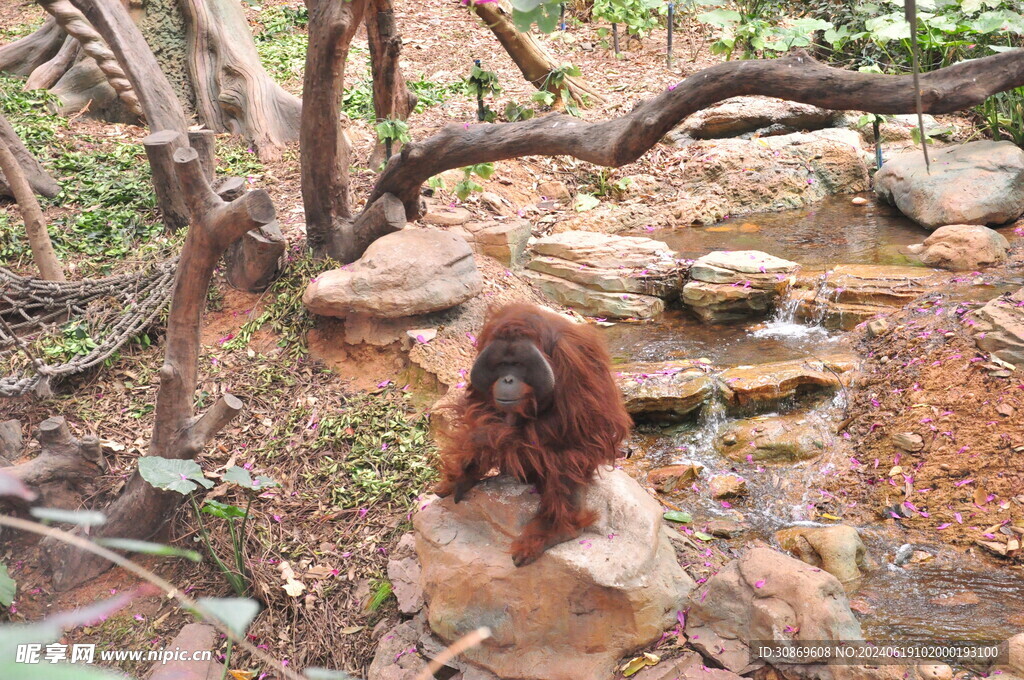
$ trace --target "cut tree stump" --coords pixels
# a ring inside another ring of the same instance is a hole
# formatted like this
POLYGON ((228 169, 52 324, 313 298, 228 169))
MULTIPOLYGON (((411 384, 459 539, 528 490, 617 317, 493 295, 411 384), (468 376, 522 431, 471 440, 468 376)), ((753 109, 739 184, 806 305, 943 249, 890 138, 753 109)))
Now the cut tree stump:
MULTIPOLYGON (((281 231, 279 223, 275 221, 258 229, 248 232, 240 239, 229 246, 224 256, 226 267, 226 281, 234 288, 251 292, 263 292, 281 272, 287 243, 281 231)), ((224 201, 231 201, 240 197, 246 191, 245 182, 242 178, 234 177, 226 180, 217 187, 216 192, 224 201)))

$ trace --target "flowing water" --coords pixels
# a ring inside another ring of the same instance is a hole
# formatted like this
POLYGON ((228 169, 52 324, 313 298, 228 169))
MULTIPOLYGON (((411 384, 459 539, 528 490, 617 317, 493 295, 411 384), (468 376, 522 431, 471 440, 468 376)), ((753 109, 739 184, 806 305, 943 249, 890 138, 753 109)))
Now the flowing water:
MULTIPOLYGON (((862 527, 862 534, 878 567, 848 589, 867 639, 1002 640, 1024 629, 1024 573, 986 569, 940 547, 915 546, 941 555, 932 562, 904 569, 891 563, 900 542, 887 527, 862 527)), ((739 218, 706 227, 690 226, 639 234, 664 241, 682 257, 693 259, 715 250, 759 250, 800 263, 806 269, 823 271, 837 264, 913 265, 904 248, 925 239, 928 233, 884 204, 852 205, 849 196, 838 196, 801 210, 739 218)), ((615 362, 706 358, 717 368, 814 357, 850 350, 844 333, 794 321, 794 306, 780 308, 771 319, 751 324, 708 325, 675 306, 657 319, 643 324, 617 323, 602 330, 615 362)), ((751 495, 742 505, 742 518, 754 535, 770 541, 775 531, 804 519, 804 508, 817 498, 816 478, 829 472, 821 460, 770 466, 730 461, 714 451, 714 440, 730 419, 721 398, 712 399, 692 422, 641 426, 633 440, 634 449, 643 452, 627 465, 648 468, 685 461, 700 463, 705 469, 702 480, 717 472, 733 470, 746 477, 751 495)), ((831 399, 780 405, 780 413, 799 409, 825 432, 832 433, 844 398, 841 392, 831 399)), ((675 500, 699 518, 739 517, 737 510, 714 500, 698 485, 675 500)), ((959 289, 956 298, 984 300, 1021 286, 1024 281, 1003 281, 997 285, 985 284, 959 289)))

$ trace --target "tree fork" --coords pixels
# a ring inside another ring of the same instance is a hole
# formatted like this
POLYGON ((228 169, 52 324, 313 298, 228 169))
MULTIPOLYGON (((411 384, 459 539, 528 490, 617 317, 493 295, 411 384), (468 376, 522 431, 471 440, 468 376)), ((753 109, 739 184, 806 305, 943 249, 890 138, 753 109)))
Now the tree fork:
MULTIPOLYGON (((157 395, 153 435, 147 455, 178 459, 192 459, 242 408, 242 402, 232 395, 225 394, 202 416, 195 416, 193 404, 197 385, 201 322, 207 294, 215 266, 228 246, 248 231, 261 228, 275 220, 275 211, 268 195, 262 190, 252 191, 231 202, 224 202, 211 188, 198 154, 179 137, 148 145, 154 154, 172 156, 161 161, 172 166, 187 199, 191 225, 176 269, 174 294, 167 324, 165 359, 160 371, 160 386, 157 395)), ((96 535, 146 539, 163 527, 183 498, 178 494, 159 490, 145 482, 136 470, 118 497, 105 509, 109 521, 94 531, 96 535)), ((88 580, 109 568, 108 562, 91 554, 73 550, 60 543, 44 540, 44 547, 54 575, 54 588, 65 591, 88 580)))
MULTIPOLYGON (((449 125, 430 138, 406 145, 402 152, 392 157, 371 193, 367 206, 388 192, 405 205, 407 220, 420 216, 420 187, 430 177, 449 169, 531 155, 567 155, 602 166, 616 167, 635 161, 687 116, 722 100, 741 95, 762 95, 839 110, 863 110, 874 113, 911 113, 916 110, 912 76, 892 76, 848 71, 820 64, 802 50, 780 59, 724 62, 694 74, 620 118, 593 123, 557 113, 525 121, 498 125, 449 125)), ((1024 50, 1017 49, 935 70, 920 77, 924 113, 947 113, 975 106, 992 94, 1024 85, 1024 50)))

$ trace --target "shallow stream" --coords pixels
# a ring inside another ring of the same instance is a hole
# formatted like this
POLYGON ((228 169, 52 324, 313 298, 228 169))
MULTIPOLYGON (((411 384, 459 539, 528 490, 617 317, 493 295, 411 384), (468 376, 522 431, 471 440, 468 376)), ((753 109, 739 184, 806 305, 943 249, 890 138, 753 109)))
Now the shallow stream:
MULTIPOLYGON (((1024 630, 1024 574, 1019 570, 993 570, 940 546, 914 546, 937 555, 933 561, 903 569, 891 563, 901 543, 890 523, 860 528, 876 568, 847 589, 868 640, 1002 640, 1024 630)), ((751 530, 733 543, 738 545, 754 536, 771 541, 776 531, 803 519, 802 507, 816 498, 815 477, 828 473, 826 455, 801 463, 765 465, 733 462, 717 453, 712 442, 730 418, 720 401, 709 404, 692 422, 641 426, 633 440, 634 457, 626 464, 641 471, 684 461, 697 462, 705 468, 698 485, 669 498, 700 521, 717 518, 741 519, 751 530), (709 475, 732 470, 747 478, 750 496, 733 507, 711 499, 705 484, 709 475)), ((884 204, 852 205, 850 196, 836 196, 805 209, 733 219, 711 226, 689 226, 638 234, 666 242, 681 257, 693 259, 715 250, 759 250, 800 263, 807 270, 827 270, 838 264, 917 265, 905 252, 906 246, 923 241, 928 233, 884 204)), ((796 322, 784 311, 771 320, 748 324, 710 325, 676 307, 647 323, 617 323, 602 330, 616 363, 704 358, 717 368, 814 357, 851 351, 845 333, 796 322)), ((830 433, 841 416, 842 392, 834 396, 781 405, 778 412, 799 410, 830 433)), ((1023 284, 1020 280, 964 288, 959 297, 984 300, 1023 284)), ((826 449, 843 445, 829 438, 826 449)))

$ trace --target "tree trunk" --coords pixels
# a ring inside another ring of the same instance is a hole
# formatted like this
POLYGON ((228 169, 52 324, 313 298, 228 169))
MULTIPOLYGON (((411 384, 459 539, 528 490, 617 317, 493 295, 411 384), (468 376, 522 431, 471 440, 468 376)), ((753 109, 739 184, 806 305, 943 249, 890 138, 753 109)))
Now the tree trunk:
MULTIPOLYGON (((377 121, 389 119, 407 120, 415 107, 418 98, 407 86, 399 65, 402 42, 395 19, 392 0, 369 0, 365 17, 371 65, 374 110, 377 121)), ((378 141, 370 160, 371 167, 378 167, 381 162, 386 161, 383 144, 378 141)), ((395 140, 391 153, 397 153, 400 149, 400 143, 395 140)))
POLYGON ((195 88, 199 117, 203 124, 214 131, 240 134, 252 143, 263 160, 279 159, 283 145, 298 139, 302 102, 275 83, 262 67, 248 24, 237 0, 178 0, 187 28, 189 74, 195 88))
POLYGON ((44 9, 53 16, 68 35, 74 37, 81 46, 83 51, 92 58, 127 109, 135 116, 142 116, 143 112, 132 86, 111 50, 97 31, 90 23, 79 9, 68 0, 38 0, 44 9))
MULTIPOLYGON (((232 287, 250 292, 263 292, 280 272, 283 264, 287 243, 281 231, 279 224, 276 220, 260 229, 248 232, 240 239, 229 246, 224 256, 225 264, 225 278, 232 287)), ((225 201, 235 200, 246 192, 246 183, 242 178, 234 177, 226 180, 217 187, 217 194, 225 201)))
MULTIPOLYGON (((4 143, 17 160, 21 170, 34 192, 52 199, 59 193, 61 188, 57 183, 45 170, 26 148, 8 121, 0 114, 0 143, 4 143)), ((0 172, 0 195, 9 196, 15 196, 4 176, 0 172)))
MULTIPOLYGON (((518 31, 508 13, 498 2, 476 3, 470 3, 471 10, 479 16, 499 41, 527 80, 540 90, 546 90, 559 97, 559 91, 548 84, 548 75, 559 66, 546 51, 530 34, 518 31)), ((580 79, 566 75, 563 85, 577 104, 586 105, 585 97, 598 101, 604 101, 603 97, 589 85, 580 79)))
MULTIPOLYGON (((893 76, 853 72, 821 65, 802 51, 780 59, 735 61, 719 64, 692 75, 653 98, 636 106, 631 113, 613 120, 591 123, 563 114, 552 114, 526 121, 499 125, 450 125, 426 140, 408 144, 400 154, 392 157, 373 190, 364 213, 382 196, 390 193, 403 202, 408 220, 418 218, 421 209, 420 188, 429 177, 448 169, 530 155, 567 155, 605 167, 617 167, 636 160, 677 124, 692 113, 727 98, 743 95, 763 95, 839 110, 864 110, 874 113, 910 113, 916 110, 912 76, 893 76)), ((1024 85, 1024 50, 1016 50, 965 62, 924 74, 920 79, 924 113, 947 113, 975 106, 994 93, 1024 85)))
MULTIPOLYGON (((177 176, 188 200, 191 224, 175 275, 175 289, 167 325, 165 360, 160 372, 160 386, 157 394, 154 429, 147 455, 178 459, 192 459, 243 407, 236 397, 225 393, 203 416, 195 417, 193 404, 197 385, 201 322, 209 286, 215 266, 228 246, 248 231, 260 228, 275 221, 274 208, 267 193, 259 189, 229 203, 223 201, 212 191, 196 151, 188 146, 183 136, 164 131, 147 137, 146 144, 152 155, 172 157, 177 176)), ((177 493, 160 491, 143 480, 136 472, 106 511, 109 520, 92 535, 146 539, 156 533, 170 518, 183 497, 177 493)), ((95 577, 110 566, 105 560, 52 541, 43 542, 54 576, 54 587, 58 590, 67 590, 95 577)))
POLYGON ((41 209, 15 155, 0 137, 0 171, 6 179, 17 202, 26 227, 26 232, 35 263, 42 279, 53 281, 66 281, 63 270, 52 246, 41 209))
POLYGON ((53 58, 60 49, 64 41, 64 32, 52 17, 47 19, 37 31, 8 45, 0 46, 0 72, 8 72, 16 75, 27 76, 36 68, 53 58))
POLYGON ((340 2, 333 0, 306 0, 309 16, 309 39, 303 89, 303 105, 300 136, 301 186, 306 220, 307 242, 310 249, 317 254, 334 256, 346 244, 337 242, 340 225, 351 220, 348 191, 350 147, 344 134, 339 114, 342 103, 345 65, 350 43, 360 25, 368 0, 340 2))

